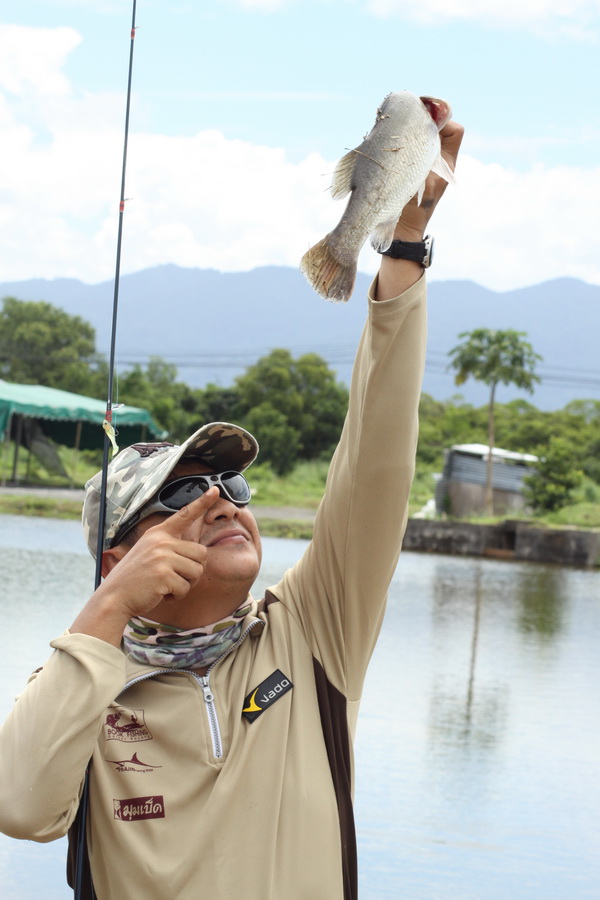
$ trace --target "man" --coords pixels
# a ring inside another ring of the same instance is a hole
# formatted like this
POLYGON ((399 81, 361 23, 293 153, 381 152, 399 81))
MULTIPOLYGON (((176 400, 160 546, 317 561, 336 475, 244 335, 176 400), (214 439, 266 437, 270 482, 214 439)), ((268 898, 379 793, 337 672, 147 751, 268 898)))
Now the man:
MULTIPOLYGON (((243 475, 257 453, 256 441, 240 427, 218 423, 202 427, 181 446, 137 445, 120 453, 111 464, 102 581, 67 633, 51 643, 55 652, 20 697, 0 736, 0 826, 13 837, 45 841, 64 835, 75 820, 86 768, 91 758, 86 842, 94 889, 99 900, 158 898, 225 900, 353 900, 357 895, 355 841, 352 811, 353 765, 351 746, 364 677, 384 613, 386 591, 395 568, 406 521, 417 436, 417 415, 425 347, 424 277, 420 262, 384 257, 370 296, 369 317, 355 363, 348 416, 331 467, 311 542, 302 558, 258 604, 248 593, 260 567, 261 543, 243 475)), ((431 175, 420 207, 413 201, 404 209, 394 236, 400 241, 419 242, 446 183, 431 175)), ((88 485, 83 515, 90 548, 94 552, 99 476, 88 485)), ((452 121, 441 131, 443 156, 454 166, 463 131, 452 121)))

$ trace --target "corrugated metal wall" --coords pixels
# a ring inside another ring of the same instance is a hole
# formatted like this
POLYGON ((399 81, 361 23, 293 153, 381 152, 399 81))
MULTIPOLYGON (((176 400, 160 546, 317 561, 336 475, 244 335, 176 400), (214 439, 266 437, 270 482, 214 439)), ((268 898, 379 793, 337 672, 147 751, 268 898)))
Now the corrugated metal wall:
MULTIPOLYGON (((461 499, 459 484, 485 486, 487 474, 487 459, 449 450, 446 454, 442 477, 436 485, 435 499, 437 513, 451 512, 458 516, 481 511, 483 503, 483 493, 466 491, 461 499), (450 492, 454 502, 450 503, 450 492), (450 510, 451 505, 459 508, 450 510)), ((492 486, 494 491, 503 493, 496 498, 503 500, 499 505, 506 507, 521 507, 525 504, 522 497, 523 479, 534 471, 532 466, 494 461, 492 467, 492 486)))
MULTIPOLYGON (((449 472, 444 471, 444 475, 448 480, 478 484, 486 484, 487 460, 463 454, 452 452, 448 454, 449 472)), ((504 490, 521 491, 524 477, 532 472, 525 466, 505 463, 494 461, 492 468, 492 487, 504 490)))

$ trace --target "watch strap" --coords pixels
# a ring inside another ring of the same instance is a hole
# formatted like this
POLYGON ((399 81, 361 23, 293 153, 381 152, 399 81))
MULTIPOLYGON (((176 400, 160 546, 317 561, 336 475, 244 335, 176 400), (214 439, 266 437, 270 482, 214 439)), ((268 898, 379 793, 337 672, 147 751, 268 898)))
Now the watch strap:
POLYGON ((433 237, 427 234, 422 241, 412 242, 397 240, 393 241, 388 249, 383 251, 378 251, 381 255, 388 256, 394 259, 404 259, 419 262, 423 267, 427 268, 431 265, 433 253, 433 237))

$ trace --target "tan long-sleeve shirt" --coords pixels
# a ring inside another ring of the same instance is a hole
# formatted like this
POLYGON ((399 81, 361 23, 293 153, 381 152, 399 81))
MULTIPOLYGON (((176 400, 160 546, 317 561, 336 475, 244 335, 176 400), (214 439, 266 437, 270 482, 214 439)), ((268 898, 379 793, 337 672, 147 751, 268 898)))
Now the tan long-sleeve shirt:
POLYGON ((16 838, 49 841, 65 835, 76 815, 86 764, 92 758, 87 842, 95 891, 99 900, 235 900, 353 900, 357 896, 355 839, 352 812, 353 769, 352 742, 363 682, 383 617, 387 589, 397 563, 406 520, 417 438, 417 414, 425 350, 425 278, 398 298, 369 305, 369 316, 355 362, 348 416, 332 464, 312 540, 302 558, 262 600, 257 618, 247 617, 240 645, 213 666, 207 676, 134 664, 117 648, 85 634, 65 634, 52 642, 53 655, 24 691, 0 733, 0 830, 16 838))

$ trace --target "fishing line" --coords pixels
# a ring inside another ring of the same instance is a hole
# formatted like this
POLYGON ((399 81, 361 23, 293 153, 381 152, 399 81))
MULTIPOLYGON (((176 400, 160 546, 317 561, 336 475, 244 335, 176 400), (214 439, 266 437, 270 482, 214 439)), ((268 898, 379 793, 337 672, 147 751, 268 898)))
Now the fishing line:
POLYGON ((107 471, 109 462, 109 450, 116 452, 115 429, 113 423, 114 406, 113 399, 117 321, 123 224, 125 205, 125 186, 130 110, 134 44, 136 28, 135 20, 137 0, 133 0, 126 109, 119 213, 114 292, 108 376, 106 412, 103 426, 105 434, 104 441, 100 495, 98 529, 98 537, 96 557, 95 589, 101 584, 102 557, 106 517, 107 471))
MULTIPOLYGON (((123 224, 125 205, 125 184, 129 126, 134 44, 136 28, 136 8, 137 0, 133 0, 125 123, 119 214, 113 305, 107 392, 107 402, 103 425, 104 433, 104 441, 98 523, 98 536, 96 556, 95 589, 101 584, 102 557, 106 516, 107 474, 109 460, 109 451, 112 446, 113 454, 117 451, 113 421, 113 416, 116 406, 113 402, 116 338, 123 224)), ((77 817, 78 823, 78 831, 76 841, 74 900, 84 900, 84 876, 88 876, 89 884, 86 896, 94 898, 95 894, 89 873, 85 872, 86 848, 86 824, 89 802, 89 766, 86 774, 77 817)))

